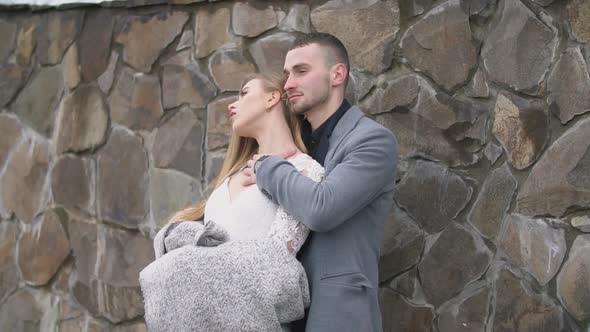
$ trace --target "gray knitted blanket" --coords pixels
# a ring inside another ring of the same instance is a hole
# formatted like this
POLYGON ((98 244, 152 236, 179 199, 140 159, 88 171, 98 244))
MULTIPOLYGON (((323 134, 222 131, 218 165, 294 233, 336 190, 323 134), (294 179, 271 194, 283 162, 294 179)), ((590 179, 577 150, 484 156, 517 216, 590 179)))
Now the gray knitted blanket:
POLYGON ((154 240, 156 260, 140 271, 140 283, 144 298, 146 323, 149 331, 205 331, 209 332, 254 331, 282 331, 281 325, 304 317, 304 308, 309 306, 310 298, 307 280, 303 267, 287 250, 285 245, 269 238, 252 241, 228 241, 227 232, 210 220, 204 225, 200 222, 182 222, 174 226, 168 225, 159 231, 154 240))

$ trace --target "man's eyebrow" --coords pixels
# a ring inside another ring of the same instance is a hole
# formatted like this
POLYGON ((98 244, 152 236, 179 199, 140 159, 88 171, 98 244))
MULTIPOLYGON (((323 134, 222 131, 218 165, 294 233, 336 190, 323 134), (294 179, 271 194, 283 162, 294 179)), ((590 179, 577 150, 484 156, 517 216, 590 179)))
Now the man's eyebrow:
MULTIPOLYGON (((301 63, 299 63, 292 66, 292 70, 295 70, 303 68, 309 67, 309 64, 301 63)), ((284 73, 287 74, 289 73, 288 69, 284 69, 284 73)))

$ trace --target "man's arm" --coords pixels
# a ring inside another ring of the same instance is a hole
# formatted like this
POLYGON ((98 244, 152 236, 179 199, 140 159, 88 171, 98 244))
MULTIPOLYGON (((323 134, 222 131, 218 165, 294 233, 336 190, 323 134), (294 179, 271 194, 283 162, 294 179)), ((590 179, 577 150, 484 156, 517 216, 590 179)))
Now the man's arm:
POLYGON ((363 138, 345 157, 341 163, 337 165, 323 181, 317 183, 301 174, 289 163, 276 156, 272 156, 260 162, 256 175, 257 183, 260 189, 267 192, 280 206, 290 214, 296 216, 313 231, 320 232, 330 231, 365 207, 379 195, 384 187, 394 180, 397 161, 397 145, 395 139, 386 129, 374 131, 363 138))

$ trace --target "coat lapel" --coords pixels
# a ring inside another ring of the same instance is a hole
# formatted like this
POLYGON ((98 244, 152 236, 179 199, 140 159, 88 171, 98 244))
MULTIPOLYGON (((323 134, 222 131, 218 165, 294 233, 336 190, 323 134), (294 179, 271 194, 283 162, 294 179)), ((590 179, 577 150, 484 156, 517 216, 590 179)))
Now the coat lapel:
POLYGON ((346 111, 346 112, 338 122, 332 133, 328 143, 330 144, 325 160, 326 169, 332 169, 332 164, 331 160, 335 152, 345 136, 356 126, 360 119, 364 117, 364 113, 356 106, 352 106, 351 108, 346 111))

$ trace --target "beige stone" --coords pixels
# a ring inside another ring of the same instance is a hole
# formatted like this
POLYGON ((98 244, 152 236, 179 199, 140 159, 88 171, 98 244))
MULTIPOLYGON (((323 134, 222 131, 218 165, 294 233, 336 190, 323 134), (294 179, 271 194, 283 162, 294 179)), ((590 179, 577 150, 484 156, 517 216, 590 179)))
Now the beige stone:
POLYGON ((230 9, 224 7, 212 6, 200 8, 195 15, 194 38, 195 52, 196 58, 202 58, 207 56, 220 47, 231 42, 232 38, 230 31, 231 13, 230 9))
POLYGON ((255 37, 277 26, 277 20, 275 12, 272 6, 268 2, 256 1, 249 1, 247 2, 236 2, 233 7, 232 14, 232 25, 233 31, 236 35, 250 37, 255 37))
POLYGON ((215 150, 221 148, 226 147, 229 142, 229 139, 231 135, 231 124, 228 117, 228 106, 236 100, 236 97, 224 97, 226 98, 219 99, 209 104, 207 110, 207 148, 210 150, 215 150))
POLYGON ((68 50, 64 56, 62 64, 64 79, 66 86, 71 90, 77 87, 80 82, 81 78, 80 73, 80 68, 78 58, 78 49, 75 42, 68 50))

